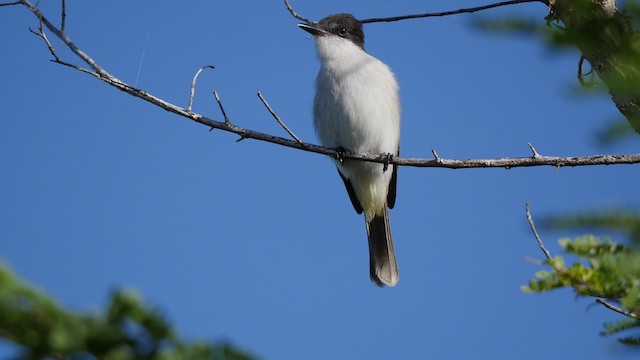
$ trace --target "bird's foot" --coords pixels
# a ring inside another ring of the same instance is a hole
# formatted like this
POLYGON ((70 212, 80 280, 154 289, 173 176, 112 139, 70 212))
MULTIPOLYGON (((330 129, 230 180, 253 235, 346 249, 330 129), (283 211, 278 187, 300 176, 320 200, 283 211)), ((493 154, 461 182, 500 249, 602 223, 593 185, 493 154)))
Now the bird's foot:
POLYGON ((342 147, 339 146, 335 148, 336 153, 335 155, 335 159, 342 165, 344 165, 344 162, 346 153, 346 149, 345 149, 342 147))
POLYGON ((381 154, 380 157, 383 161, 383 173, 386 172, 390 164, 392 163, 394 155, 390 153, 384 153, 386 154, 381 154))

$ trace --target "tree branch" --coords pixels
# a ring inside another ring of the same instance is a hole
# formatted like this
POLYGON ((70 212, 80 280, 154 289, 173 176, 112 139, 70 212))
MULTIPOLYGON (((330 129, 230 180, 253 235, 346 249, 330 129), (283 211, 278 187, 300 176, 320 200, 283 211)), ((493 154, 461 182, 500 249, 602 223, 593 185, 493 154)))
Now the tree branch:
POLYGON ((196 86, 197 80, 203 70, 207 68, 214 69, 214 66, 210 65, 205 65, 198 70, 193 78, 190 90, 190 96, 187 111, 191 111, 195 94, 195 88, 196 86))
MULTIPOLYGON (((470 8, 464 8, 452 11, 439 12, 435 13, 428 13, 408 15, 394 17, 378 18, 374 18, 359 20, 363 23, 388 22, 391 22, 411 19, 433 17, 439 17, 465 13, 470 13, 499 7, 532 2, 540 2, 548 5, 550 0, 512 0, 510 1, 506 1, 470 8)), ((307 23, 315 23, 315 22, 301 16, 297 13, 295 9, 290 5, 289 0, 284 0, 285 5, 293 17, 307 23)))
MULTIPOLYGON (((532 232, 535 237, 539 247, 544 254, 547 260, 548 260, 547 265, 551 266, 557 273, 563 270, 558 268, 550 262, 552 258, 551 254, 545 246, 542 240, 537 231, 530 212, 530 207, 529 203, 526 203, 525 207, 527 219, 531 228, 532 232)), ((618 313, 637 320, 638 319, 637 315, 632 312, 627 311, 610 303, 601 297, 597 297, 595 301, 600 304, 609 309, 618 313)), ((581 282, 582 284, 583 280, 576 280, 576 282, 581 282)), ((571 285, 575 288, 576 284, 571 285)))
POLYGON ((213 90, 213 94, 216 101, 217 102, 223 116, 225 124, 230 124, 230 121, 223 106, 218 94, 216 90, 213 90))
POLYGON ((304 146, 305 145, 284 123, 280 118, 272 109, 261 93, 262 92, 258 92, 257 95, 259 97, 263 104, 278 123, 290 136, 300 144, 304 146))
POLYGON ((30 32, 43 39, 43 40, 47 46, 50 53, 54 58, 54 62, 60 62, 58 55, 57 55, 53 46, 49 40, 45 33, 42 25, 43 23, 42 18, 40 18, 40 21, 37 32, 30 28, 29 29, 30 32))
MULTIPOLYGON (((338 154, 337 150, 313 144, 296 141, 244 128, 231 123, 225 115, 225 121, 217 121, 168 102, 126 83, 107 72, 90 57, 75 45, 69 37, 57 28, 28 0, 21 0, 20 4, 26 5, 36 17, 77 56, 90 66, 92 70, 82 68, 73 64, 56 59, 55 62, 93 76, 118 89, 166 110, 211 128, 234 133, 240 136, 239 140, 248 139, 254 139, 296 149, 325 155, 335 158, 338 154)), ((624 164, 640 164, 640 154, 618 155, 598 155, 582 157, 565 157, 541 156, 535 152, 533 157, 456 160, 441 158, 433 149, 434 159, 389 157, 382 154, 365 154, 339 153, 345 159, 349 159, 404 166, 421 167, 430 167, 456 169, 473 168, 502 168, 509 169, 517 167, 548 166, 564 167, 624 164)))
POLYGON ((528 220, 530 227, 537 241, 538 245, 544 254, 547 259, 551 261, 552 257, 550 253, 546 248, 544 244, 537 231, 530 212, 530 207, 529 203, 526 203, 525 207, 527 220, 528 220))
POLYGON ((601 298, 597 298, 595 301, 600 304, 609 309, 618 313, 637 320, 638 318, 635 314, 624 310, 621 308, 615 306, 601 298))
POLYGON ((66 2, 67 1, 63 0, 61 2, 61 26, 60 28, 62 33, 66 32, 65 31, 66 21, 66 2))
POLYGON ((359 20, 363 23, 386 22, 391 22, 411 19, 433 17, 439 17, 467 13, 471 13, 490 9, 499 7, 532 2, 540 2, 548 5, 548 0, 513 0, 511 1, 507 1, 481 6, 470 8, 464 8, 452 11, 439 12, 435 13, 429 13, 417 14, 383 18, 374 18, 359 20))
POLYGON ((564 25, 562 41, 574 44, 582 52, 579 73, 579 79, 582 84, 582 58, 588 60, 592 69, 607 87, 614 103, 620 112, 625 117, 636 132, 640 133, 640 73, 637 60, 640 55, 640 39, 633 25, 632 19, 625 13, 618 11, 616 0, 550 0, 548 21, 560 21, 564 25))
POLYGON ((285 5, 293 17, 306 23, 315 23, 315 22, 301 16, 297 13, 295 9, 290 5, 289 0, 284 0, 285 5))

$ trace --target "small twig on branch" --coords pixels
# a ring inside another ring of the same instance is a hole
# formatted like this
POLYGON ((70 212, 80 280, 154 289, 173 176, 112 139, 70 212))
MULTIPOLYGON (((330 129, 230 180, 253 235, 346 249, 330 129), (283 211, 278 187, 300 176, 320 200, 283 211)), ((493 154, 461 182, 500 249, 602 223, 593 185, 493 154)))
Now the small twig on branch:
POLYGON ((432 149, 431 151, 434 157, 435 161, 439 163, 441 160, 437 153, 435 149, 432 149))
POLYGON ((546 248, 539 235, 534 224, 530 211, 530 207, 529 203, 526 203, 525 207, 526 211, 526 216, 529 223, 532 231, 537 241, 540 248, 543 252, 545 256, 548 260, 549 260, 553 259, 550 253, 546 248))
POLYGON ((15 2, 5 3, 0 3, 0 7, 7 6, 15 5, 19 5, 23 3, 20 1, 13 1, 15 2))
POLYGON ((360 20, 363 23, 386 22, 391 22, 410 19, 433 17, 439 17, 452 15, 466 13, 470 13, 505 6, 533 2, 540 2, 548 5, 548 0, 514 0, 510 1, 506 1, 478 7, 468 8, 464 8, 452 11, 448 11, 435 13, 428 13, 382 18, 375 18, 360 20))
POLYGON ((289 0, 284 0, 284 2, 288 10, 294 18, 298 19, 305 22, 306 23, 316 23, 299 15, 291 5, 290 6, 289 0))
MULTIPOLYGON (((222 114, 224 118, 225 124, 229 125, 230 123, 231 125, 229 118, 228 118, 220 99, 216 90, 213 90, 213 94, 218 104, 222 114)), ((213 129, 212 127, 211 131, 213 129)))
MULTIPOLYGON (((552 260, 552 257, 550 253, 546 248, 542 240, 537 231, 532 218, 530 211, 530 206, 527 202, 525 206, 526 212, 526 216, 529 223, 532 231, 535 237, 540 248, 544 254, 547 260, 552 260)), ((596 298, 596 302, 604 306, 609 309, 631 318, 638 320, 638 316, 636 314, 627 311, 608 302, 602 298, 596 298)), ((543 265, 536 260, 527 258, 527 260, 537 264, 538 265, 543 265)), ((557 271, 561 271, 558 269, 550 263, 546 263, 553 267, 557 271)), ((577 285, 572 285, 575 287, 577 285)))
POLYGON ((204 69, 209 68, 214 69, 214 66, 210 65, 205 65, 198 70, 193 78, 190 90, 190 96, 187 111, 191 112, 192 111, 192 107, 195 94, 195 89, 197 81, 198 78, 204 69))
POLYGON ((61 13, 61 32, 63 33, 65 32, 66 16, 66 1, 64 0, 62 0, 61 3, 62 8, 61 13))
POLYGON ((613 305, 601 298, 597 298, 595 301, 609 309, 636 320, 638 320, 638 316, 633 313, 624 310, 624 309, 617 307, 613 305))
POLYGON ((42 19, 42 17, 40 17, 40 21, 38 29, 38 32, 37 32, 30 28, 29 29, 30 32, 43 39, 47 46, 54 59, 55 62, 60 62, 60 60, 56 53, 54 48, 45 33, 42 24, 43 24, 42 19))
POLYGON ((283 123, 279 117, 272 109, 264 98, 260 91, 259 93, 258 91, 257 95, 270 113, 286 132, 302 146, 307 146, 283 123))
POLYGON ((80 67, 76 65, 60 60, 51 60, 54 62, 64 66, 69 67, 75 70, 91 75, 95 77, 100 78, 100 75, 97 73, 88 69, 80 67))
POLYGON ((47 28, 57 37, 65 43, 69 49, 92 68, 100 78, 106 77, 118 82, 123 82, 109 74, 90 57, 81 50, 72 42, 70 38, 53 25, 47 18, 43 16, 36 6, 35 6, 28 0, 21 0, 20 3, 28 7, 31 12, 42 21, 47 28))
POLYGON ((537 151, 536 150, 531 143, 528 143, 528 145, 533 154, 533 158, 539 158, 541 157, 537 151))

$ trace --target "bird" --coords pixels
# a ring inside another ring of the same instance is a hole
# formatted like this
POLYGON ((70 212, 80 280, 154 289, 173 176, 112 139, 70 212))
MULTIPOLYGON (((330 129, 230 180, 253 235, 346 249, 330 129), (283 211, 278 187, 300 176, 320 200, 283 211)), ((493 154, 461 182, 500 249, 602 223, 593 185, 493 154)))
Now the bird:
POLYGON ((365 51, 363 23, 350 14, 341 13, 328 16, 318 22, 297 24, 313 36, 320 67, 315 83, 315 93, 313 109, 314 126, 322 146, 337 149, 337 155, 334 161, 355 211, 359 214, 364 213, 369 247, 371 280, 378 286, 395 286, 400 278, 390 229, 388 209, 395 206, 398 168, 389 162, 393 156, 399 156, 401 109, 398 84, 394 74, 388 66, 365 51), (389 161, 384 164, 342 158, 346 152, 354 154, 365 154, 386 156, 389 161))

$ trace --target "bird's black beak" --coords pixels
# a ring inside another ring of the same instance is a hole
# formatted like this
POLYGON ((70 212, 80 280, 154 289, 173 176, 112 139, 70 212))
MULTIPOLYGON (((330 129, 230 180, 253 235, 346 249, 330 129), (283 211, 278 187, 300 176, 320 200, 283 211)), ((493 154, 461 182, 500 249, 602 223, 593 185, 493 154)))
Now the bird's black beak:
POLYGON ((328 33, 324 30, 320 29, 317 25, 311 24, 298 24, 297 26, 315 36, 322 36, 326 34, 328 33))

